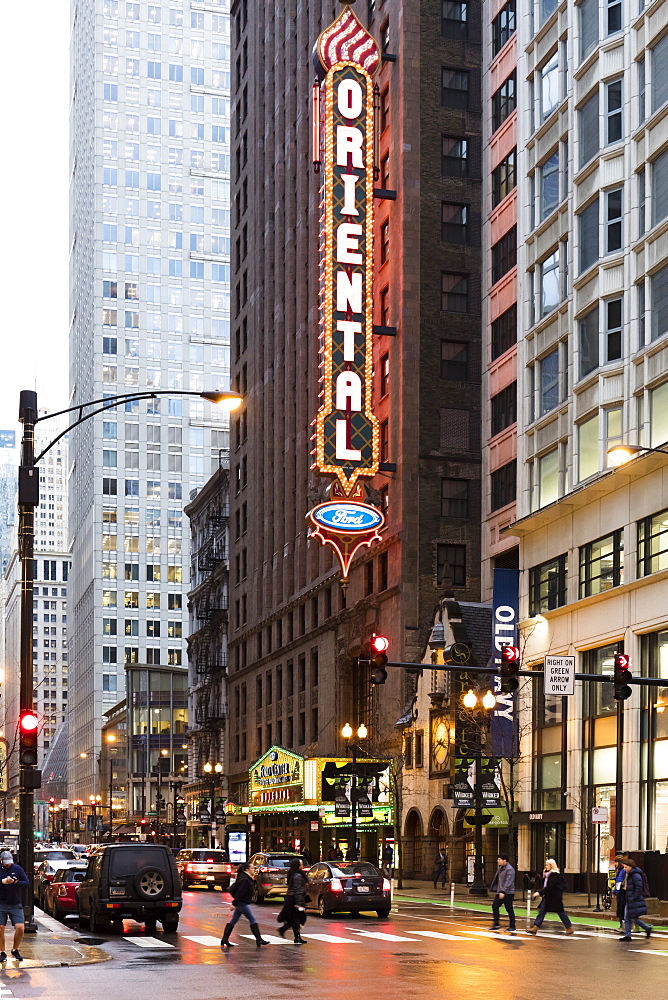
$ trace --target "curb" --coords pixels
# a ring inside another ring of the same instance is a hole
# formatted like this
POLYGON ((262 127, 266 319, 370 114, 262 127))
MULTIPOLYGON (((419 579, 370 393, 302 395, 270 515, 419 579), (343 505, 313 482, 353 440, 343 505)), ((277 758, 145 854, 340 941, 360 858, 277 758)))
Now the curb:
POLYGON ((110 961, 112 956, 98 947, 74 942, 81 936, 79 932, 69 928, 43 913, 39 908, 35 907, 35 917, 38 927, 38 935, 28 935, 23 939, 24 951, 31 953, 20 963, 13 960, 8 961, 6 967, 7 971, 16 971, 40 968, 56 968, 88 965, 110 961))

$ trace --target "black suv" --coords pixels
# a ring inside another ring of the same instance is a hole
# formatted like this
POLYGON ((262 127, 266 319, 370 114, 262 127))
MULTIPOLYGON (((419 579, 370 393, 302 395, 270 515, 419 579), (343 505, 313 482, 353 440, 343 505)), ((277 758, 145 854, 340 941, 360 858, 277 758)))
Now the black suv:
POLYGON ((89 921, 92 933, 107 930, 110 922, 119 922, 126 916, 144 923, 147 931, 154 932, 158 919, 167 933, 177 931, 182 900, 181 883, 172 851, 163 845, 143 843, 106 844, 94 850, 89 860, 86 875, 78 890, 78 908, 80 920, 89 921))

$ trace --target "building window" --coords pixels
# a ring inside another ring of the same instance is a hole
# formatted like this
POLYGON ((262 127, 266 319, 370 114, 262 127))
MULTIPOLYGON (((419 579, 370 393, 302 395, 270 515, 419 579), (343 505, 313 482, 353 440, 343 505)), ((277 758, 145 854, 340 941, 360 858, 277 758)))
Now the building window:
POLYGON ((558 247, 552 254, 539 265, 540 283, 540 315, 542 319, 558 306, 560 298, 559 251, 558 247))
POLYGON ((389 461, 389 429, 388 420, 385 420, 380 423, 380 462, 384 463, 389 461))
POLYGON ((540 457, 538 461, 538 498, 539 506, 546 506, 559 498, 559 473, 558 448, 554 448, 540 457))
POLYGON ((652 340, 656 340, 668 331, 668 264, 654 274, 651 280, 651 304, 652 326, 652 340))
POLYGON ((540 216, 542 222, 559 204, 559 153, 557 149, 543 164, 540 170, 540 216))
POLYGON ((464 382, 468 380, 468 343, 441 340, 441 369, 440 374, 442 378, 452 381, 464 382))
POLYGON ((469 72, 458 68, 442 67, 442 76, 441 104, 446 108, 467 109, 469 105, 469 72))
POLYGON ((390 109, 389 86, 381 90, 380 99, 380 130, 382 134, 389 126, 390 120, 390 109))
POLYGON ((492 323, 492 361, 500 356, 508 350, 517 342, 517 307, 515 303, 492 323))
POLYGON ((586 314, 579 322, 579 360, 580 378, 583 378, 599 366, 599 310, 597 306, 586 314))
POLYGON ((468 275, 448 272, 442 272, 441 306, 442 310, 457 313, 464 313, 469 311, 469 280, 468 275))
POLYGON ((460 244, 465 244, 468 239, 468 216, 469 206, 454 203, 442 202, 441 208, 442 212, 441 238, 444 242, 448 242, 460 244))
POLYGON ((579 135, 580 151, 579 164, 581 168, 592 159, 598 152, 600 147, 599 128, 599 94, 597 90, 594 95, 583 105, 579 112, 579 135))
POLYGON ((560 83, 558 53, 556 51, 540 71, 540 101, 541 121, 545 121, 556 108, 560 102, 559 85, 560 83))
POLYGON ((437 544, 437 585, 449 584, 454 587, 466 587, 466 545, 459 545, 437 544))
POLYGON ((529 574, 530 612, 539 613, 565 606, 567 598, 567 555, 563 554, 553 559, 532 567, 529 574))
POLYGON ((407 769, 413 769, 413 740, 412 736, 406 736, 404 746, 404 767, 407 769))
POLYGON ((514 502, 516 498, 517 479, 516 470, 516 461, 515 459, 491 473, 491 510, 494 511, 514 502))
POLYGON ((607 0, 607 36, 622 30, 622 0, 607 0))
POLYGON ((579 551, 579 593, 580 599, 605 592, 613 587, 619 586, 623 581, 623 532, 619 530, 607 536, 600 538, 581 547, 579 551))
POLYGON ((606 144, 608 145, 616 142, 622 139, 623 126, 622 97, 622 80, 618 80, 610 83, 606 84, 606 144))
POLYGON ((380 254, 381 264, 386 263, 389 258, 389 248, 390 244, 389 229, 389 220, 385 220, 380 227, 380 246, 381 252, 380 254))
POLYGON ((492 98, 492 127, 494 133, 515 109, 516 105, 516 74, 514 71, 503 83, 495 93, 492 98))
POLYGON ((415 735, 415 745, 414 762, 416 768, 422 768, 424 765, 424 755, 423 751, 424 743, 424 735, 422 731, 418 731, 415 735))
POLYGON ((465 40, 468 36, 468 0, 442 0, 442 37, 452 39, 465 40))
POLYGON ((491 432, 493 436, 515 423, 517 418, 517 382, 514 382, 508 386, 491 398, 491 432))
POLYGON ((492 23, 492 33, 493 55, 495 57, 516 31, 516 9, 515 0, 509 0, 495 17, 492 23))
POLYGON ((644 577, 663 570, 668 569, 668 508, 637 522, 638 559, 637 570, 637 577, 644 577))
POLYGON ((498 281, 516 265, 517 255, 517 229, 514 225, 505 235, 492 246, 492 284, 498 281))
POLYGON ((606 201, 606 253, 619 251, 622 247, 622 221, 623 199, 623 189, 619 188, 611 191, 607 191, 605 195, 606 201))
POLYGON ((389 393, 390 367, 389 362, 389 354, 384 354, 380 360, 380 398, 386 397, 389 393))
POLYGON ((599 0, 583 0, 579 7, 580 21, 580 58, 582 62, 596 47, 599 41, 599 0))
POLYGON ((578 481, 580 482, 596 474, 599 470, 599 417, 598 413, 593 416, 578 426, 578 481))
POLYGON ((443 176, 464 177, 468 174, 468 139, 444 135, 442 141, 441 171, 443 176))
POLYGON ((580 213, 579 218, 580 252, 580 274, 599 260, 599 201, 597 197, 591 204, 580 213))
MULTIPOLYGON (((655 226, 668 216, 668 151, 664 151, 652 164, 652 225, 655 226)), ((642 175, 644 183, 644 170, 642 175)))
POLYGON ((623 298, 608 300, 605 305, 606 311, 606 362, 618 360, 622 358, 622 314, 623 298))
MULTIPOLYGON (((585 651, 583 655, 583 668, 585 673, 612 675, 614 668, 614 654, 624 652, 622 641, 614 644, 585 651)), ((590 716, 598 716, 615 713, 617 709, 617 702, 614 698, 614 687, 612 683, 593 683, 589 685, 590 705, 590 716)))
POLYGON ((517 181, 516 172, 516 149, 514 149, 492 170, 492 204, 495 208, 516 186, 517 181))
POLYGON ((467 518, 469 509, 469 481, 461 479, 441 478, 441 516, 451 518, 467 518))
POLYGON ((651 67, 652 85, 652 113, 658 110, 668 99, 668 35, 664 35, 661 39, 652 49, 651 67))
POLYGON ((560 403, 559 384, 559 349, 557 348, 539 362, 539 411, 541 417, 553 409, 560 403))

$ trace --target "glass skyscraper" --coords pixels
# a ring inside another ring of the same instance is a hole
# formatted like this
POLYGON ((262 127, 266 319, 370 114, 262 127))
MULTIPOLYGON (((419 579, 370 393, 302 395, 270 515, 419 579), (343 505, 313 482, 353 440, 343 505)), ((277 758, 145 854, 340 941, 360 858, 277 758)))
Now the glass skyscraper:
MULTIPOLYGON (((129 392, 227 388, 229 379, 229 169, 230 79, 229 0, 142 2, 90 0, 73 4, 71 140, 71 405, 129 392)), ((70 798, 86 798, 95 788, 102 713, 124 697, 124 664, 186 665, 186 594, 189 579, 188 526, 182 510, 191 490, 203 485, 229 446, 227 415, 204 400, 174 394, 111 408, 78 427, 70 436, 70 528, 72 552, 70 603, 70 798)))

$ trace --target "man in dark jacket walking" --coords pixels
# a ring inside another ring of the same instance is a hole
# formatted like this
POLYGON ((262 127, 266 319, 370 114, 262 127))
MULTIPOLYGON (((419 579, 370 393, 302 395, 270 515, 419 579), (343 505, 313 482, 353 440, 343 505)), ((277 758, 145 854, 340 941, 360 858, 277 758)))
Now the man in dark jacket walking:
POLYGON ((493 920, 492 930, 500 930, 500 909, 503 904, 508 914, 509 920, 508 933, 516 933, 516 921, 514 909, 515 877, 515 870, 509 861, 507 854, 503 853, 498 856, 498 868, 490 888, 495 894, 492 904, 493 920))
POLYGON ((14 927, 14 934, 13 947, 11 953, 16 961, 24 960, 19 951, 24 932, 23 892, 30 884, 23 869, 14 862, 11 852, 3 850, 0 854, 0 963, 5 963, 7 959, 5 948, 5 927, 8 916, 14 927))
POLYGON ((626 874, 622 886, 626 893, 626 902, 624 914, 624 923, 625 935, 619 938, 620 941, 632 941, 632 928, 634 923, 639 925, 645 932, 647 938, 652 934, 652 927, 639 918, 648 912, 643 891, 643 879, 641 869, 635 866, 634 862, 630 857, 621 859, 626 874))

